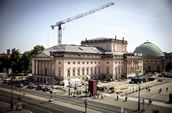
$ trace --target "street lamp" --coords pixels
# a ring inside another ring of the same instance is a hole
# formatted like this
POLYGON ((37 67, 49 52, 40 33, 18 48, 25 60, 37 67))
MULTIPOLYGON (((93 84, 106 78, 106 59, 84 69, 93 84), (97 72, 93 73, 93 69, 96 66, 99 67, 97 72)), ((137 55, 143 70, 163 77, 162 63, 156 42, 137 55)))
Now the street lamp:
POLYGON ((87 84, 85 84, 85 88, 86 92, 84 93, 86 93, 85 98, 85 103, 84 101, 85 107, 85 113, 87 113, 87 104, 88 106, 87 99, 87 95, 88 89, 87 88, 87 84))
POLYGON ((11 94, 10 107, 11 111, 13 108, 13 85, 12 84, 14 79, 15 79, 12 75, 11 80, 11 94))
MULTIPOLYGON (((50 92, 50 97, 49 102, 52 102, 53 100, 53 80, 52 78, 50 83, 49 81, 48 84, 51 84, 51 88, 49 89, 52 89, 48 92, 50 92)), ((45 90, 47 90, 46 87, 45 90)))
POLYGON ((11 85, 11 96, 10 107, 11 111, 13 108, 13 93, 12 82, 11 85))
POLYGON ((139 71, 137 69, 136 74, 137 78, 139 79, 138 84, 138 110, 140 110, 140 84, 139 71))
POLYGON ((68 75, 69 77, 68 82, 69 80, 69 92, 68 96, 70 96, 70 75, 68 75))
POLYGON ((138 95, 138 110, 140 110, 140 79, 139 81, 138 85, 139 83, 138 95))
POLYGON ((21 101, 21 90, 19 85, 18 91, 19 89, 18 100, 20 103, 21 101))

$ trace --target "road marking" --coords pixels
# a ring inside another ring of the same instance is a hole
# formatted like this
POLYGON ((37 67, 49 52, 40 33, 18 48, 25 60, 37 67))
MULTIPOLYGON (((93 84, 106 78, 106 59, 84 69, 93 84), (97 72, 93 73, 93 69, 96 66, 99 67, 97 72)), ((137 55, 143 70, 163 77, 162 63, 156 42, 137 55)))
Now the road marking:
POLYGON ((34 108, 44 111, 50 113, 51 113, 53 112, 40 108, 37 107, 29 104, 26 105, 28 106, 28 105, 33 107, 34 108))
MULTIPOLYGON (((84 108, 76 105, 70 104, 63 102, 55 101, 51 103, 53 103, 61 106, 68 107, 69 108, 78 110, 83 112, 86 110, 84 108)), ((46 101, 47 103, 48 99, 46 98, 44 98, 42 97, 29 94, 25 95, 23 96, 25 96, 36 99, 43 101, 46 101)), ((88 112, 93 113, 102 113, 91 109, 88 109, 88 112)), ((5 91, 10 92, 10 90, 0 87, 0 91, 1 90, 5 91)), ((18 94, 18 92, 16 91, 14 91, 12 92, 18 94)))

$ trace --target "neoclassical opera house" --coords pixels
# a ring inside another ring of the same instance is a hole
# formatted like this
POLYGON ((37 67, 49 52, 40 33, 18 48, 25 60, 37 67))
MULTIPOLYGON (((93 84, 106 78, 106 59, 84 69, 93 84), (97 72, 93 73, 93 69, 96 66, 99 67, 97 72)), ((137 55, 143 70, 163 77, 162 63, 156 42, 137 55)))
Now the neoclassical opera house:
POLYGON ((129 54, 127 51, 127 45, 128 45, 127 41, 123 39, 121 40, 114 38, 98 38, 94 39, 81 41, 81 45, 69 45, 65 44, 61 45, 57 45, 46 49, 34 57, 33 56, 32 63, 32 72, 33 76, 37 82, 49 83, 49 82, 61 80, 67 80, 70 76, 71 80, 73 78, 78 78, 82 80, 95 79, 97 80, 102 79, 118 79, 127 78, 135 75, 136 70, 144 71, 143 70, 143 58, 141 54, 129 54))

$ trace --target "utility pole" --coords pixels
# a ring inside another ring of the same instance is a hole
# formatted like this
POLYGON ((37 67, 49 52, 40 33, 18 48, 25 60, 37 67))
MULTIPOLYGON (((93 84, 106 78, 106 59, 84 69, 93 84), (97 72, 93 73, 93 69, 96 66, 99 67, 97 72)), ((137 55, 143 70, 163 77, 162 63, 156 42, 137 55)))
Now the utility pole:
POLYGON ((68 96, 70 97, 70 75, 68 75, 69 77, 68 81, 69 79, 69 92, 68 96))
POLYGON ((87 84, 85 84, 86 90, 85 88, 86 92, 86 96, 85 94, 86 98, 85 96, 85 103, 84 101, 85 105, 85 113, 87 113, 87 104, 88 106, 87 99, 87 84))
POLYGON ((11 96, 10 107, 11 111, 13 108, 13 87, 11 82, 11 96))
POLYGON ((140 80, 139 78, 139 82, 138 86, 139 84, 138 93, 138 110, 140 110, 140 80))
POLYGON ((13 80, 15 79, 12 74, 11 79, 11 96, 10 105, 10 109, 13 110, 13 80))
POLYGON ((139 80, 138 83, 138 111, 140 111, 140 83, 139 70, 136 70, 136 75, 139 80))

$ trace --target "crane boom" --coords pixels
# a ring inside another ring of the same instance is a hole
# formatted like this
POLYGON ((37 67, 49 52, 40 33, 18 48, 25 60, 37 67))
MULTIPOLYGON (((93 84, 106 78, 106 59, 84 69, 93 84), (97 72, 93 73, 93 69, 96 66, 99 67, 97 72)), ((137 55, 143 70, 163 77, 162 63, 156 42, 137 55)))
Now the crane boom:
POLYGON ((61 25, 74 20, 77 19, 81 18, 85 16, 96 12, 103 9, 111 6, 115 4, 112 2, 105 4, 101 6, 91 10, 77 15, 66 19, 58 22, 54 25, 51 25, 52 29, 54 29, 57 25, 58 29, 58 45, 61 45, 62 39, 62 34, 61 27, 62 29, 61 25))

